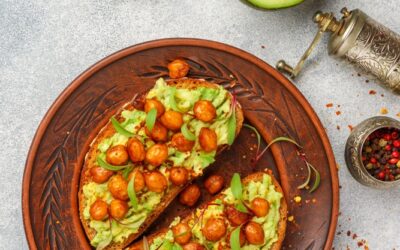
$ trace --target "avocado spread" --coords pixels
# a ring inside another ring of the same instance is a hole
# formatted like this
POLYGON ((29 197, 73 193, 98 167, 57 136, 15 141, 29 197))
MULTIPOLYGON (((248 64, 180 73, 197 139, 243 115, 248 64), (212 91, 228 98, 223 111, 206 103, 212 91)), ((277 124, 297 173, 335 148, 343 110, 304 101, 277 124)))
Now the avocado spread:
MULTIPOLYGON (((278 234, 277 230, 280 217, 279 211, 282 194, 275 190, 275 186, 273 185, 271 176, 267 174, 264 174, 262 181, 252 181, 243 186, 243 199, 246 201, 250 201, 258 197, 266 199, 270 205, 270 209, 267 215, 263 217, 253 217, 252 220, 262 225, 264 232, 265 240, 262 245, 254 245, 246 244, 240 249, 247 250, 259 250, 257 249, 268 250, 278 239, 278 234)), ((229 187, 223 193, 223 199, 217 199, 210 205, 205 208, 205 210, 197 209, 193 218, 189 220, 188 224, 192 229, 192 240, 203 245, 208 249, 218 250, 220 244, 222 247, 226 246, 229 241, 226 236, 219 241, 215 242, 207 241, 202 232, 201 225, 204 225, 209 218, 216 218, 224 216, 224 206, 227 205, 235 204, 235 199, 229 187)), ((163 245, 173 244, 178 245, 174 242, 172 230, 168 230, 167 234, 154 239, 150 246, 150 250, 161 249, 171 249, 169 248, 164 248, 163 245)), ((170 226, 170 229, 179 222, 179 218, 176 218, 170 226)), ((228 225, 227 232, 234 230, 232 226, 228 225)))
MULTIPOLYGON (((222 87, 210 88, 204 87, 200 87, 192 89, 176 88, 175 86, 170 86, 162 79, 158 79, 153 89, 149 91, 146 97, 148 99, 155 98, 163 104, 166 110, 172 110, 181 112, 189 130, 198 138, 201 127, 207 127, 213 129, 217 135, 217 145, 227 144, 228 130, 228 120, 231 114, 231 102, 228 92, 222 87), (193 119, 193 106, 197 100, 210 100, 216 109, 217 116, 212 123, 206 123, 199 120, 193 119)), ((83 187, 84 202, 83 207, 83 218, 89 222, 90 227, 96 231, 95 237, 91 241, 91 245, 95 247, 106 246, 112 242, 121 243, 132 234, 136 233, 147 217, 161 201, 164 193, 157 193, 144 190, 145 191, 137 194, 138 200, 138 206, 135 210, 129 202, 129 210, 125 217, 121 220, 106 219, 102 221, 93 220, 90 215, 89 211, 91 206, 97 199, 101 199, 108 204, 113 200, 112 196, 107 187, 108 181, 102 184, 91 182, 86 183, 83 187)), ((191 152, 181 152, 167 143, 168 149, 168 161, 166 161, 157 169, 168 179, 168 169, 171 165, 184 167, 191 170, 197 175, 201 175, 204 169, 215 161, 216 151, 206 153, 202 149, 197 138, 191 152)), ((156 143, 149 139, 145 132, 143 125, 146 119, 146 112, 135 109, 133 110, 122 110, 121 115, 124 119, 120 124, 124 129, 139 136, 146 149, 156 143)), ((129 139, 128 137, 122 134, 116 132, 111 136, 104 139, 98 144, 98 156, 104 160, 106 157, 106 151, 111 147, 118 145, 126 145, 129 139)), ((147 170, 155 168, 150 165, 146 165, 147 170)), ((134 165, 134 166, 143 169, 143 166, 134 165)))

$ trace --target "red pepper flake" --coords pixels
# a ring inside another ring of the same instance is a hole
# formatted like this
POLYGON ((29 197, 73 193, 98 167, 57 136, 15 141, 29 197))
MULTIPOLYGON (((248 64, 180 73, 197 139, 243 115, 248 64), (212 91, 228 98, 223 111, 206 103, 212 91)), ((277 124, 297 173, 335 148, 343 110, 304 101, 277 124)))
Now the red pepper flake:
POLYGON ((333 107, 333 103, 328 103, 327 102, 326 107, 329 108, 333 107))
POLYGON ((370 90, 369 93, 371 95, 375 95, 377 92, 374 90, 370 90))
POLYGON ((348 125, 348 127, 350 130, 351 131, 355 128, 351 125, 348 125))
POLYGON ((341 115, 341 111, 337 111, 335 112, 337 116, 341 115))
POLYGON ((356 239, 358 237, 357 234, 354 233, 352 236, 353 239, 356 239))
POLYGON ((351 231, 347 231, 347 236, 351 236, 351 231))
POLYGON ((381 94, 381 97, 384 97, 384 94, 381 94))

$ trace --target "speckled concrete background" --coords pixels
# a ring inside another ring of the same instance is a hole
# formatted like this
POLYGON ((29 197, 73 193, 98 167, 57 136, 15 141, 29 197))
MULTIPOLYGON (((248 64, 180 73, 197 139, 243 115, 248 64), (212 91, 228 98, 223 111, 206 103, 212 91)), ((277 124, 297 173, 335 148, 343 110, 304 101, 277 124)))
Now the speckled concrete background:
MULTIPOLYGON (((43 0, 1 0, 0 5, 0 183, 0 249, 27 249, 21 214, 21 184, 26 155, 37 126, 48 108, 64 88, 79 74, 88 67, 107 55, 130 45, 149 40, 167 37, 192 37, 210 39, 230 44, 250 52, 272 64, 283 57, 290 63, 296 62, 310 42, 316 30, 310 18, 317 9, 330 10, 338 13, 341 7, 360 8, 396 31, 400 33, 399 0, 375 1, 327 0, 323 1, 309 0, 295 8, 278 11, 262 11, 250 8, 237 0, 209 0, 205 1, 171 0, 167 1, 155 0, 110 0, 106 1, 82 0, 47 1, 43 0)), ((357 240, 366 239, 371 249, 400 249, 400 190, 378 191, 361 186, 351 177, 345 166, 343 155, 345 141, 349 133, 348 125, 355 125, 367 118, 379 114, 380 107, 388 107, 388 116, 395 117, 400 111, 399 98, 369 81, 367 76, 360 76, 350 67, 327 56, 326 49, 322 44, 312 56, 313 61, 309 63, 302 76, 296 80, 296 84, 313 106, 327 130, 340 168, 339 172, 341 185, 341 205, 338 232, 334 243, 335 249, 358 249, 357 240), (354 240, 346 234, 348 230, 359 235, 354 240), (377 90, 377 95, 368 95, 371 89, 377 90), (326 103, 333 103, 335 108, 326 108, 326 103), (341 115, 334 114, 340 109, 341 115)))

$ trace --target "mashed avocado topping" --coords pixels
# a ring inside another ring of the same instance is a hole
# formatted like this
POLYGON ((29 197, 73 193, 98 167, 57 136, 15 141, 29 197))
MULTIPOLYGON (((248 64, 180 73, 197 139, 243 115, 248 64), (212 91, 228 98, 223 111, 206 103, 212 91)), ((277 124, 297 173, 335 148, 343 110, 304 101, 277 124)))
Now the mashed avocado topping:
MULTIPOLYGON (((256 222, 263 226, 265 242, 261 245, 252 245, 247 243, 240 249, 249 250, 259 250, 257 249, 268 250, 278 239, 278 234, 277 230, 280 217, 279 211, 280 207, 281 199, 284 196, 276 190, 270 175, 264 173, 262 181, 250 181, 247 185, 243 185, 243 200, 249 202, 258 197, 266 199, 270 206, 268 214, 263 217, 253 217, 251 220, 256 222)), ((224 209, 226 205, 235 204, 235 199, 229 187, 223 193, 224 196, 222 200, 218 199, 211 203, 204 209, 197 209, 193 218, 189 220, 188 224, 192 229, 192 241, 199 243, 208 249, 219 250, 219 246, 228 247, 229 240, 226 236, 216 242, 208 241, 203 235, 201 226, 204 225, 209 218, 224 218, 224 209)), ((169 249, 161 247, 168 241, 170 245, 174 242, 172 230, 168 230, 167 237, 163 236, 160 236, 154 239, 150 246, 150 250, 161 249, 169 249)), ((235 229, 228 223, 227 233, 235 229)), ((170 225, 170 229, 179 222, 178 218, 170 225)))
MULTIPOLYGON (((182 152, 173 147, 170 142, 166 143, 168 150, 168 159, 157 167, 144 163, 127 163, 134 169, 138 168, 142 171, 148 171, 156 169, 168 180, 170 167, 175 166, 183 167, 193 172, 193 176, 201 175, 204 169, 215 161, 216 151, 208 152, 203 151, 198 140, 201 128, 209 128, 215 131, 217 138, 217 146, 228 144, 228 121, 231 115, 231 100, 227 91, 221 86, 214 88, 200 87, 191 89, 179 88, 167 84, 163 79, 158 79, 153 89, 147 93, 146 99, 156 99, 162 103, 166 110, 173 110, 182 113, 184 122, 188 128, 197 138, 191 151, 182 152), (209 100, 216 109, 216 117, 213 121, 208 123, 194 119, 193 105, 199 100, 209 100)), ((128 200, 128 211, 123 219, 117 220, 110 218, 102 220, 95 220, 91 218, 90 208, 95 201, 100 199, 109 205, 114 198, 108 189, 109 180, 104 183, 88 182, 83 187, 84 202, 83 207, 83 218, 88 221, 90 227, 97 232, 91 242, 92 246, 100 248, 106 246, 112 242, 121 243, 132 234, 136 233, 147 217, 161 201, 164 194, 173 183, 168 183, 167 189, 161 193, 152 192, 146 189, 137 194, 139 207, 135 210, 128 200)), ((120 122, 121 127, 127 131, 136 135, 146 150, 156 143, 146 134, 145 126, 146 112, 136 109, 130 110, 126 109, 121 112, 122 122, 120 122)), ((98 145, 98 157, 106 161, 106 154, 109 149, 118 145, 126 146, 130 137, 116 132, 109 137, 102 139, 98 145)), ((169 139, 173 133, 169 131, 169 139)))

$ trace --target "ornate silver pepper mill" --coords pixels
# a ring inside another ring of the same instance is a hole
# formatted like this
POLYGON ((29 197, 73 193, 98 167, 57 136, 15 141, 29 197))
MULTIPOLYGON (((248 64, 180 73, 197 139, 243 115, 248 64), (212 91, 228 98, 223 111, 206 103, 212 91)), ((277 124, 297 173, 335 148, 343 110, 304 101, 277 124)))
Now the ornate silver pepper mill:
POLYGON ((376 21, 358 9, 348 11, 346 7, 340 11, 343 15, 341 19, 337 20, 332 13, 323 13, 319 11, 313 17, 314 22, 318 24, 319 30, 311 44, 294 69, 283 60, 280 60, 275 67, 280 71, 289 74, 293 79, 297 76, 301 70, 306 60, 322 37, 323 33, 327 32, 331 33, 328 45, 328 50, 329 54, 339 58, 344 58, 364 71, 370 73, 380 80, 381 84, 390 89, 396 94, 400 94, 400 36, 376 21))

